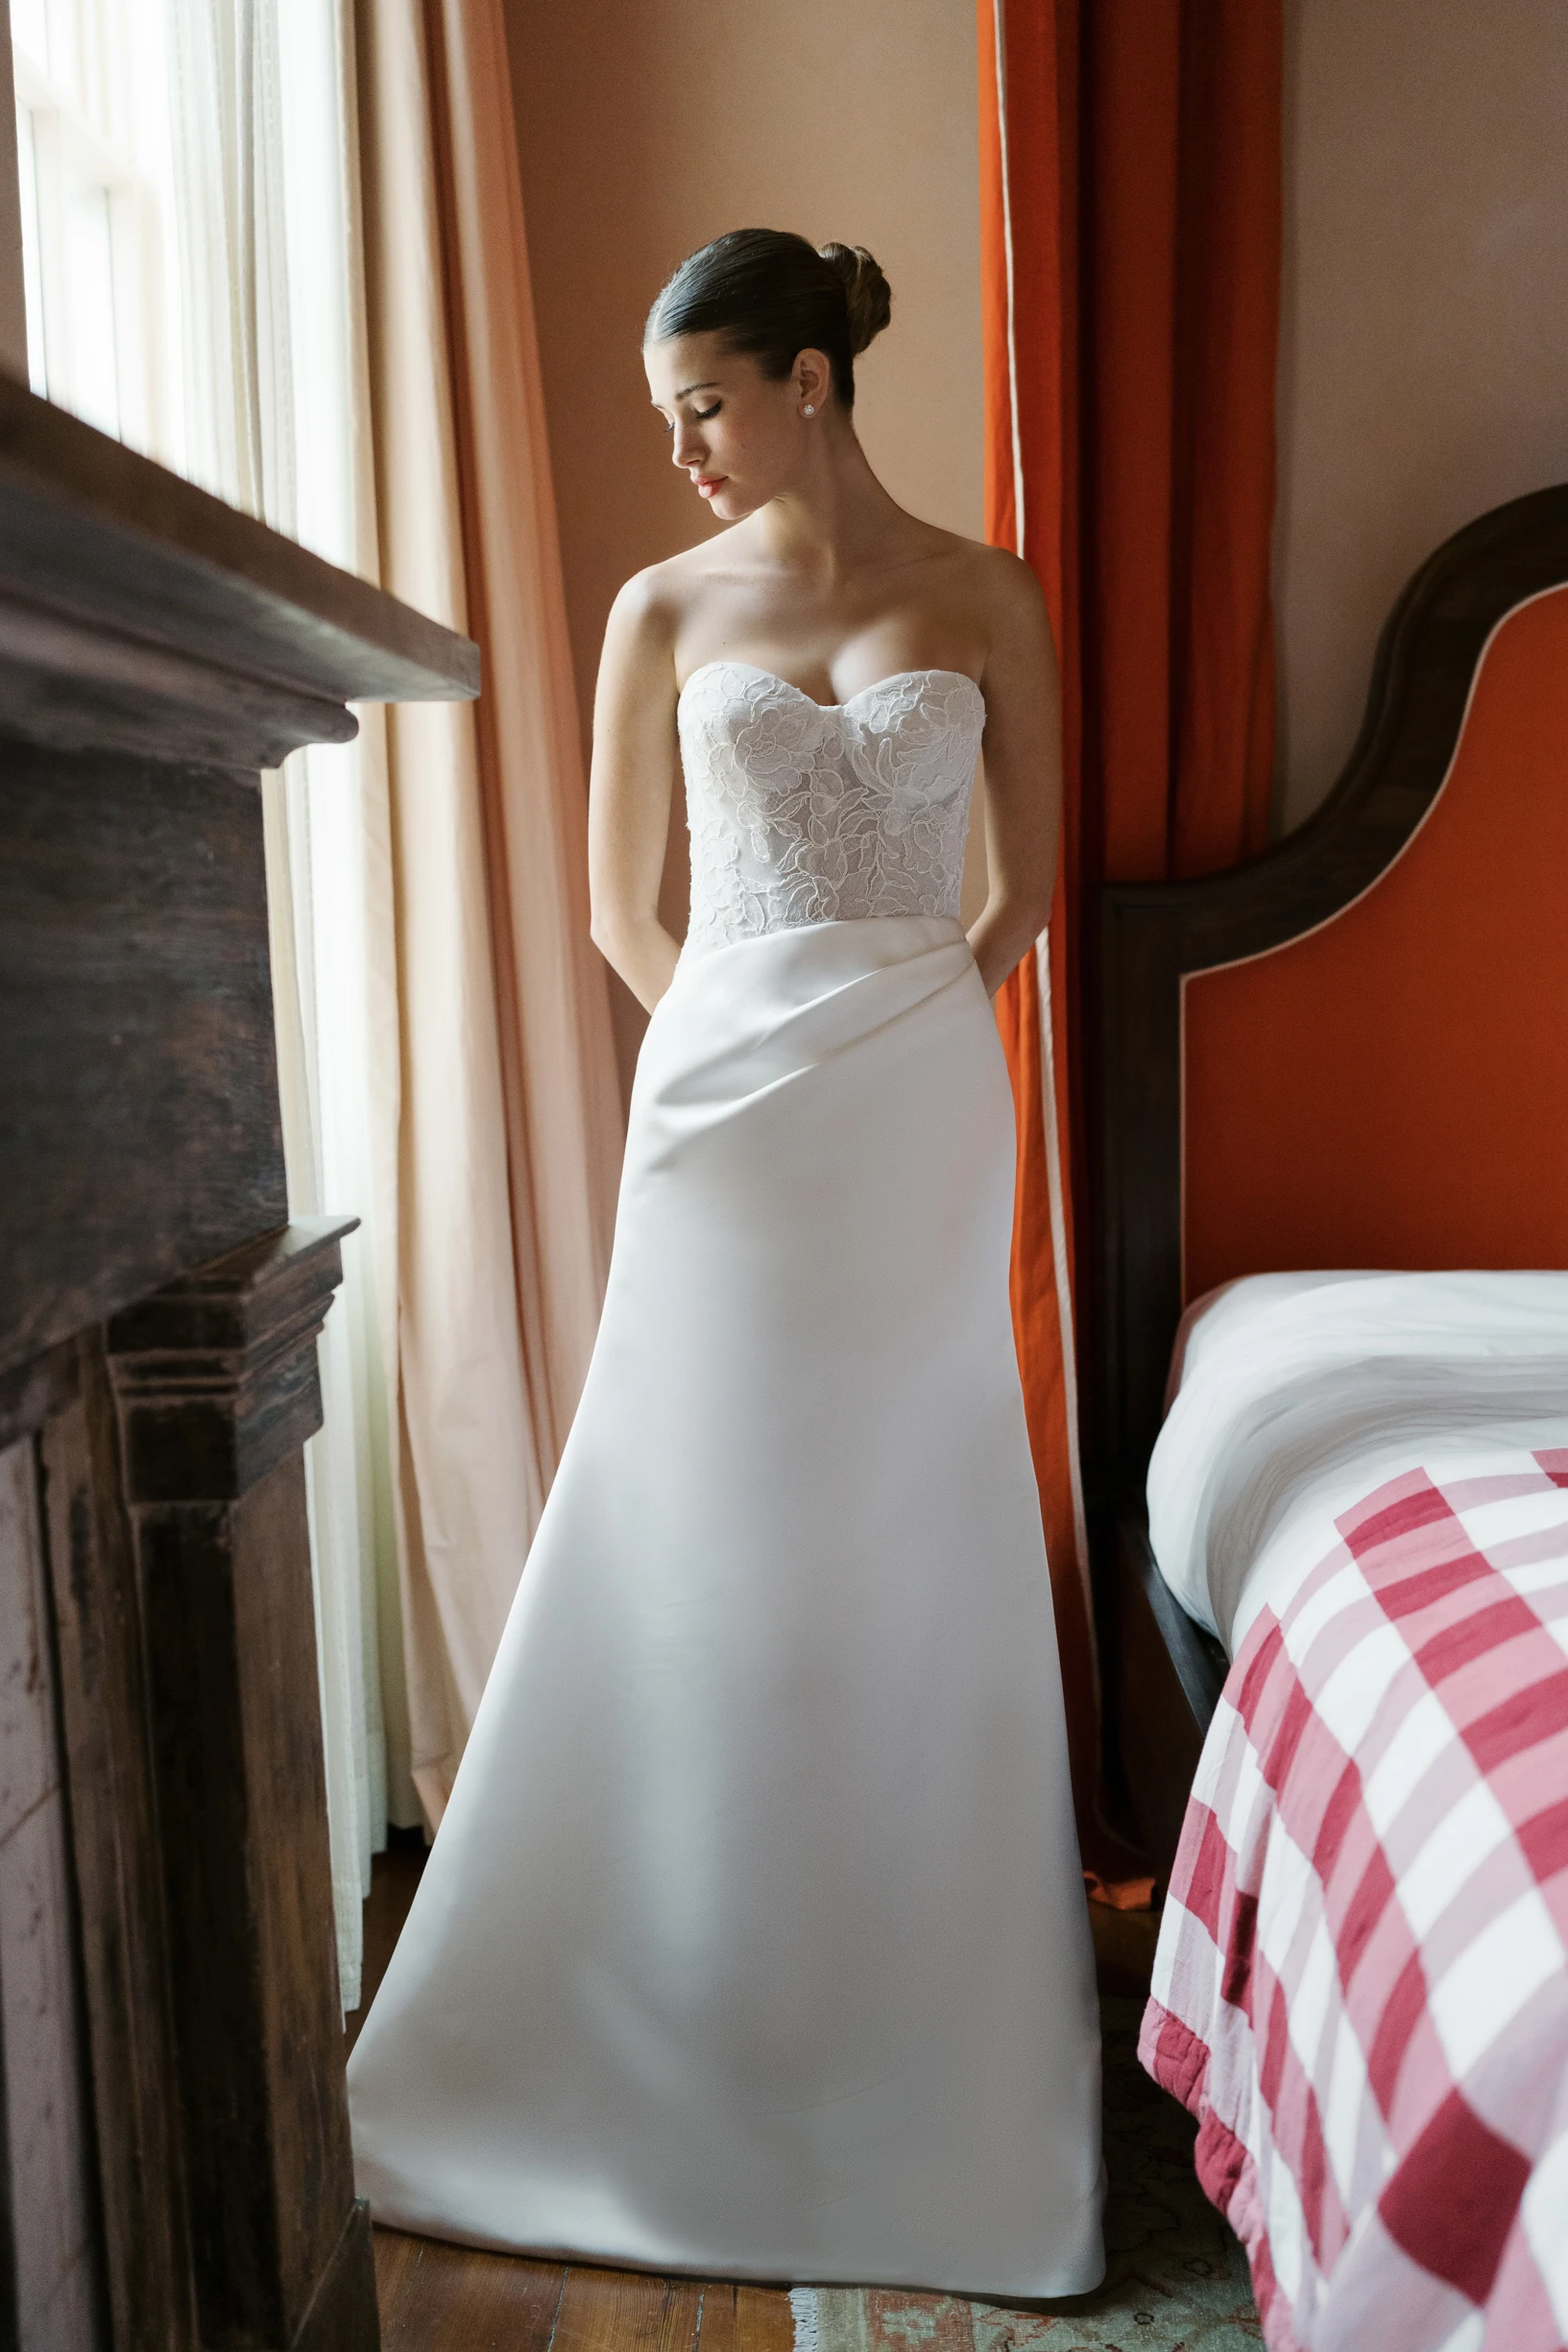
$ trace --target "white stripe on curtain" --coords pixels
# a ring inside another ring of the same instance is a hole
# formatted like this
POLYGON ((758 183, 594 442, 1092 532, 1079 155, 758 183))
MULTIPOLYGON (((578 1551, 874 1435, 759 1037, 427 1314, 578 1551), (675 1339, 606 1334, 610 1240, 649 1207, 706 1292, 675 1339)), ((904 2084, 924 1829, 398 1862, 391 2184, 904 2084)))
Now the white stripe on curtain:
MULTIPOLYGON (((1080 1455, 1074 1322, 1067 1241, 1065 1183, 1057 1109, 1049 926, 1035 940, 1042 1060, 1041 1082, 1057 1313, 1061 1341, 1069 1470, 1079 1579, 1091 1628, 1094 1620, 1080 1455)), ((1014 503, 1015 553, 1023 557, 1025 546, 1025 477, 1022 448, 1018 366, 1005 33, 1006 0, 994 0, 993 14, 1001 196, 1006 281, 1006 332, 1014 503)), ((1091 1642, 1091 1664, 1098 1706, 1098 1647, 1091 1642)), ((1065 663, 1066 648, 1057 648, 1065 663)))

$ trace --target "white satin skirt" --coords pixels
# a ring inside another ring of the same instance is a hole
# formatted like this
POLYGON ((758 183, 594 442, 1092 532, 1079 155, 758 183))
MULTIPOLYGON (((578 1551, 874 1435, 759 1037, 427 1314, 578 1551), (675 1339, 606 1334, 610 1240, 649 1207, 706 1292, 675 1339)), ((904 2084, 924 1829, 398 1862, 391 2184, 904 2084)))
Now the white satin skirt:
POLYGON ((587 1386, 422 1883, 348 2071, 359 2185, 379 2222, 465 2243, 689 2273, 1053 2297, 1089 2289, 1101 2275, 1098 2021, 1048 1575, 1007 1300, 1015 1142, 1007 1072, 984 985, 954 920, 905 916, 800 927, 684 958, 650 1025, 637 1072, 611 1281, 587 1386))

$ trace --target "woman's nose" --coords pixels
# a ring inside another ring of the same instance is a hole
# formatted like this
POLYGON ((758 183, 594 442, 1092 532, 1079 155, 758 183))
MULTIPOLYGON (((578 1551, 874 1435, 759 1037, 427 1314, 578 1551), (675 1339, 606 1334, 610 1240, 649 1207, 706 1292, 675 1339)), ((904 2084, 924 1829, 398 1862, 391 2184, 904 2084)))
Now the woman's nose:
POLYGON ((686 471, 700 464, 704 453, 702 441, 688 423, 677 424, 672 439, 672 463, 686 471))

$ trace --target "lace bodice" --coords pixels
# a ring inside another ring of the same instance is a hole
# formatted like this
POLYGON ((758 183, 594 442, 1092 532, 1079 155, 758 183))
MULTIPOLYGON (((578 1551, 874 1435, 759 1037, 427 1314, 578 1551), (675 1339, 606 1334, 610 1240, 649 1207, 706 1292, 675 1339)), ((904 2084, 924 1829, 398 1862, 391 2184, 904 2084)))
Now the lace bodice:
POLYGON ((712 662, 691 673, 680 697, 679 725, 691 851, 691 908, 687 945, 696 951, 793 925, 887 915, 957 914, 971 790, 985 715, 983 695, 969 676, 941 668, 901 672, 830 707, 774 674, 741 663, 712 662))

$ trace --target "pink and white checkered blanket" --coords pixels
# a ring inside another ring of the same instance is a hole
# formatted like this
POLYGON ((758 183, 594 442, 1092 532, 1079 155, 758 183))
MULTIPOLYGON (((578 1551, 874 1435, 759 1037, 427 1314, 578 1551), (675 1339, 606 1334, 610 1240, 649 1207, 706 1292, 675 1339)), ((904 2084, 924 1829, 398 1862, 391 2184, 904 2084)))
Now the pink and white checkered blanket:
POLYGON ((1484 1476, 1411 1469, 1337 1519, 1340 1540, 1276 1614, 1265 1607, 1238 1654, 1206 1743, 1173 1875, 1140 2053, 1147 2070, 1198 2117, 1197 2170, 1247 2249, 1266 2341, 1277 2352, 1549 2352, 1568 2344, 1568 1450, 1502 1456, 1484 1476))

